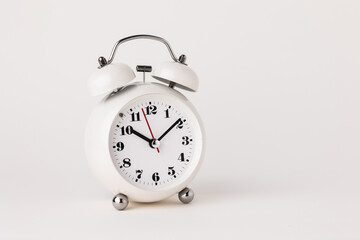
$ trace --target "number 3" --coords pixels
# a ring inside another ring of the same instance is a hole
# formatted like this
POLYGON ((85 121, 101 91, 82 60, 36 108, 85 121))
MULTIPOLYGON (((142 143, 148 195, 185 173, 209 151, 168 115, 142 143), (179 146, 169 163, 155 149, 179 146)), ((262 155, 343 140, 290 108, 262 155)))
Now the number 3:
POLYGON ((193 140, 191 139, 187 136, 183 136, 182 139, 183 140, 182 143, 183 145, 187 145, 193 140))

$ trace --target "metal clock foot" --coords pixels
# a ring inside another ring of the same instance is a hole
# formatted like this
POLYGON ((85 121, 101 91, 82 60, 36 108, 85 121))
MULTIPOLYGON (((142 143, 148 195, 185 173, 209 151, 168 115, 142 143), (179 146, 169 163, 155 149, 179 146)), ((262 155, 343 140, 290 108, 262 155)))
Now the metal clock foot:
POLYGON ((187 204, 191 202, 193 200, 194 196, 194 192, 189 188, 184 188, 183 190, 178 193, 178 197, 181 202, 185 204, 187 204))
POLYGON ((129 202, 127 196, 123 194, 119 193, 120 194, 115 195, 112 201, 113 206, 118 210, 123 210, 127 207, 129 202))

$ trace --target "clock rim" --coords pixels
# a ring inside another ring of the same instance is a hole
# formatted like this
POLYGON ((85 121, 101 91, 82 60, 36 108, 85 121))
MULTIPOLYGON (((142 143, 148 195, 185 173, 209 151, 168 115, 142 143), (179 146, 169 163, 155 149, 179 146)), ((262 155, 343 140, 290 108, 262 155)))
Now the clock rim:
MULTIPOLYGON (((196 140, 196 144, 194 148, 191 160, 184 173, 177 179, 171 184, 165 187, 156 189, 149 189, 138 187, 130 181, 122 176, 127 182, 136 187, 145 190, 153 192, 161 192, 166 191, 170 188, 176 188, 177 186, 182 184, 183 179, 187 179, 193 172, 196 168, 198 164, 198 160, 200 157, 201 152, 201 148, 198 148, 197 145, 202 143, 201 134, 199 123, 193 111, 189 108, 182 102, 174 99, 174 98, 164 94, 154 93, 149 93, 137 97, 128 102, 126 105, 122 106, 115 116, 113 122, 109 131, 109 155, 113 151, 111 141, 112 143, 114 126, 118 121, 118 114, 130 106, 140 101, 153 100, 161 100, 176 106, 178 110, 185 114, 186 117, 191 124, 193 124, 193 131, 192 135, 196 140), (198 138, 200 139, 200 143, 198 142, 198 138)), ((121 175, 120 169, 119 169, 113 158, 111 158, 114 166, 120 175, 121 175)))
POLYGON ((205 150, 205 133, 201 119, 196 109, 189 101, 186 97, 176 90, 161 84, 155 83, 142 83, 138 82, 125 87, 118 92, 107 96, 95 107, 87 125, 85 141, 85 149, 87 157, 95 174, 104 185, 115 195, 119 193, 127 195, 130 200, 141 202, 152 202, 161 200, 170 197, 183 189, 191 182, 196 175, 203 161, 205 150), (143 98, 149 95, 156 95, 156 94, 165 96, 180 104, 182 109, 193 115, 193 120, 196 120, 199 136, 198 142, 193 156, 193 165, 192 169, 187 169, 188 174, 187 178, 182 177, 183 181, 176 181, 176 184, 157 190, 148 190, 137 187, 129 182, 121 176, 115 167, 112 160, 109 147, 109 138, 111 133, 111 129, 119 111, 129 104, 137 99, 143 98), (199 154, 195 156, 195 151, 199 154))

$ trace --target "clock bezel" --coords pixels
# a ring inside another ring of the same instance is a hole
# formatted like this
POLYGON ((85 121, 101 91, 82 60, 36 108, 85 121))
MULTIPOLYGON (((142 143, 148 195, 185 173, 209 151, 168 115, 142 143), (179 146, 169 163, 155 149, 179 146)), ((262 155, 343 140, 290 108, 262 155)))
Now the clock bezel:
MULTIPOLYGON (((120 109, 115 117, 111 128, 109 132, 109 154, 112 155, 113 150, 113 134, 119 121, 118 120, 118 114, 133 105, 139 102, 154 101, 161 101, 174 107, 186 116, 187 122, 190 122, 192 127, 192 137, 195 143, 193 146, 193 151, 192 155, 191 160, 188 164, 184 173, 180 175, 180 177, 174 180, 174 182, 167 184, 169 185, 162 188, 160 184, 157 189, 150 189, 145 187, 139 187, 140 188, 145 190, 154 191, 165 191, 169 188, 173 188, 182 183, 183 179, 187 179, 189 176, 195 169, 197 165, 197 161, 200 157, 201 149, 197 147, 197 144, 201 145, 201 133, 199 123, 196 117, 192 111, 181 101, 179 101, 175 98, 162 94, 157 94, 150 93, 138 97, 132 100, 120 109), (198 141, 200 138, 200 143, 198 141)), ((112 158, 113 163, 120 175, 122 174, 120 169, 117 164, 115 159, 112 158)), ((133 186, 138 186, 127 179, 128 178, 122 177, 133 186)))
POLYGON ((205 144, 204 129, 199 115, 193 105, 178 91, 158 83, 135 83, 125 87, 118 92, 105 97, 94 110, 91 116, 87 127, 86 140, 86 152, 91 165, 96 175, 113 194, 121 193, 127 195, 132 201, 146 202, 150 202, 162 200, 175 194, 187 186, 193 179, 197 173, 203 160, 205 148, 205 144), (161 96, 174 102, 184 110, 194 124, 197 138, 197 144, 194 150, 191 166, 189 166, 184 175, 172 185, 156 190, 148 190, 140 188, 132 184, 122 177, 114 166, 109 149, 109 138, 111 135, 111 128, 120 110, 132 102, 138 101, 139 99, 148 97, 150 95, 154 95, 161 96))

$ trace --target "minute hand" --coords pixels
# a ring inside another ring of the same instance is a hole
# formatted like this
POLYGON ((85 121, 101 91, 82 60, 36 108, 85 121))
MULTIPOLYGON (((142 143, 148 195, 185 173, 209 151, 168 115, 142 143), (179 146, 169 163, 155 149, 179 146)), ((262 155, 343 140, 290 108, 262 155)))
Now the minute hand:
POLYGON ((173 129, 171 128, 174 128, 181 120, 181 118, 180 118, 168 128, 158 139, 160 142, 162 138, 171 130, 173 129))

